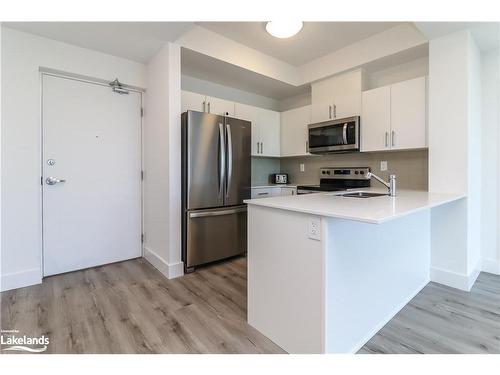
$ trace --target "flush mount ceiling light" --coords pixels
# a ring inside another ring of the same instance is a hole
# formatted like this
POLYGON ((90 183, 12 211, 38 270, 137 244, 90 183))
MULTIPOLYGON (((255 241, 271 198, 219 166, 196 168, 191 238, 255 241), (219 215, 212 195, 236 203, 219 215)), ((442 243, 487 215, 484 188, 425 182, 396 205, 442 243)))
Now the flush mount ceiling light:
POLYGON ((303 25, 303 21, 269 21, 266 25, 266 31, 271 35, 278 38, 288 38, 295 35, 302 29, 303 25))

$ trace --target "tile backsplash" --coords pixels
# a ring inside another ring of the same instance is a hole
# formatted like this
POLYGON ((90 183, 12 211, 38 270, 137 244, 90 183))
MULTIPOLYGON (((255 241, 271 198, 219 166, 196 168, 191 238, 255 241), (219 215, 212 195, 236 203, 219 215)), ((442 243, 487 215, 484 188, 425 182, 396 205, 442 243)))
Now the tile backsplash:
MULTIPOLYGON (((290 184, 315 184, 319 183, 319 168, 324 167, 352 167, 356 166, 365 167, 370 167, 373 172, 379 176, 387 180, 390 173, 397 175, 397 184, 398 188, 418 190, 428 190, 428 150, 417 150, 415 151, 398 151, 371 153, 361 153, 339 154, 286 158, 282 158, 277 170, 281 169, 281 173, 289 173, 290 184), (380 171, 380 161, 387 161, 387 171, 380 171), (305 164, 305 171, 300 173, 300 163, 305 164)), ((372 187, 380 184, 372 180, 372 187)), ((254 170, 252 162, 252 174, 254 170)))
POLYGON ((269 175, 275 173, 280 173, 280 158, 275 158, 252 157, 251 166, 251 180, 252 186, 268 184, 269 182, 269 175))

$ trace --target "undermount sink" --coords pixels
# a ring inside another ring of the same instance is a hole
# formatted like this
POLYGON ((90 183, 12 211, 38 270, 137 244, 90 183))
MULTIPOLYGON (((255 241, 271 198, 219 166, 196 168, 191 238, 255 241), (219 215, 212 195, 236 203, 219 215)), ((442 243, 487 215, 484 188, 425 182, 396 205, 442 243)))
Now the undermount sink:
POLYGON ((386 196, 389 194, 385 193, 381 193, 365 192, 354 192, 350 193, 346 193, 341 195, 343 197, 365 198, 377 197, 382 196, 386 196))

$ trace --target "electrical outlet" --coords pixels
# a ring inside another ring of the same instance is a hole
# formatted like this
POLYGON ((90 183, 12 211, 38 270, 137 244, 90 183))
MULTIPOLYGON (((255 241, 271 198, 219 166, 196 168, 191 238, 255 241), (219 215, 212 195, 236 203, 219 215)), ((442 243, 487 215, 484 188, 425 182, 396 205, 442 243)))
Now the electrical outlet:
POLYGON ((386 171, 387 169, 387 161, 381 161, 380 164, 380 170, 382 171, 386 171))
POLYGON ((300 163, 300 172, 305 172, 305 164, 304 163, 300 163))
POLYGON ((313 217, 312 215, 309 219, 308 226, 308 238, 311 239, 320 241, 321 239, 321 218, 319 217, 313 217))

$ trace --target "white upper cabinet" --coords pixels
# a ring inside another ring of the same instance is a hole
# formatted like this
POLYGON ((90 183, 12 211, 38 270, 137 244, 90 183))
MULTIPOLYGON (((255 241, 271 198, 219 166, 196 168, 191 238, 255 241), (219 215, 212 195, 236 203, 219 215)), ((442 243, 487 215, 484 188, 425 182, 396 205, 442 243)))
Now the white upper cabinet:
POLYGON ((390 118, 391 100, 391 91, 389 86, 364 91, 362 95, 362 111, 360 128, 361 132, 360 138, 361 140, 361 151, 377 151, 390 149, 390 140, 391 122, 390 118))
POLYGON ((238 103, 235 103, 235 117, 252 122, 252 134, 251 132, 252 141, 251 152, 252 156, 259 156, 280 157, 280 113, 278 112, 238 103))
POLYGON ((426 76, 363 92, 362 99, 361 134, 361 151, 372 151, 395 150, 423 148, 427 147, 426 136, 426 76))
POLYGON ((311 122, 313 123, 354 116, 359 116, 361 113, 361 94, 363 87, 363 75, 361 70, 355 71, 332 77, 312 84, 311 87, 312 100, 311 113, 311 122))
POLYGON ((251 148, 251 156, 258 156, 260 151, 259 124, 258 126, 259 112, 259 108, 252 106, 244 104, 239 103, 235 103, 235 118, 246 120, 251 122, 251 141, 252 139, 251 148))
POLYGON ((280 113, 278 112, 265 109, 260 109, 259 114, 259 130, 261 146, 261 156, 267 156, 280 157, 280 113))
POLYGON ((181 106, 182 112, 186 112, 187 110, 191 110, 195 111, 204 112, 206 107, 206 99, 205 95, 200 94, 187 91, 181 91, 181 106))
POLYGON ((189 110, 210 113, 227 116, 234 117, 234 109, 235 103, 231 101, 213 97, 208 97, 204 95, 192 92, 186 91, 181 91, 181 106, 182 112, 189 110))
POLYGON ((213 97, 206 97, 206 112, 218 115, 222 115, 232 117, 234 117, 235 113, 235 103, 231 101, 213 97))
POLYGON ((426 133, 426 76, 398 83, 391 86, 391 149, 401 149, 422 148, 427 147, 426 133))
POLYGON ((281 113, 281 156, 295 156, 308 155, 307 147, 308 133, 308 126, 311 122, 311 105, 302 107, 286 111, 281 113))

